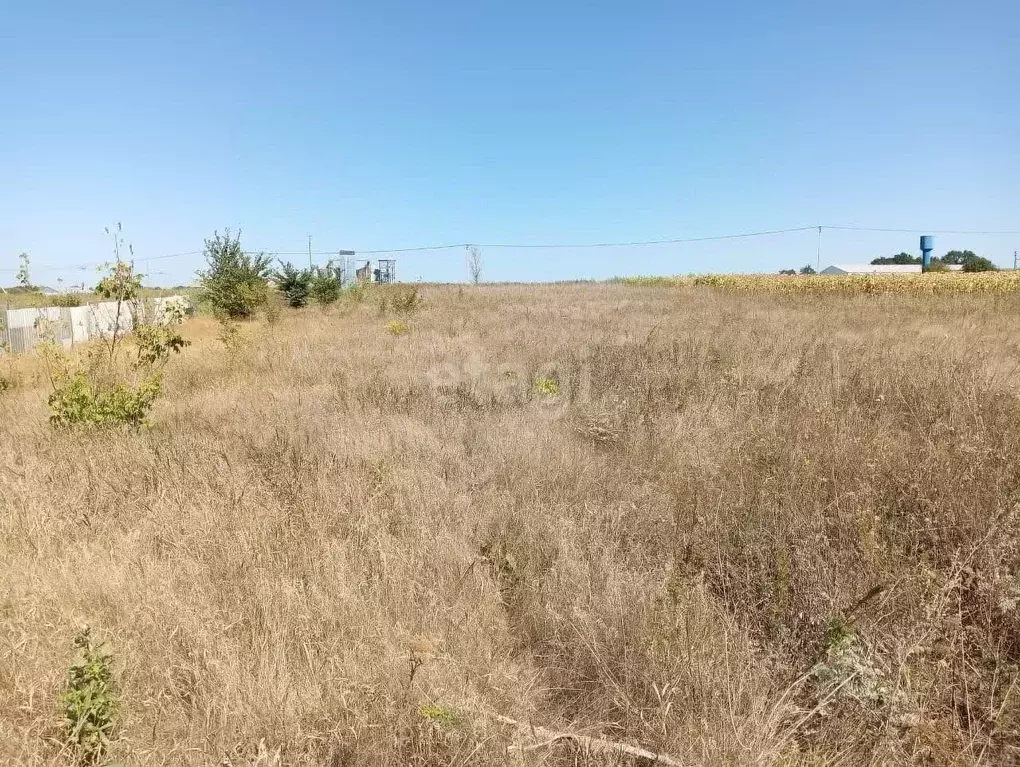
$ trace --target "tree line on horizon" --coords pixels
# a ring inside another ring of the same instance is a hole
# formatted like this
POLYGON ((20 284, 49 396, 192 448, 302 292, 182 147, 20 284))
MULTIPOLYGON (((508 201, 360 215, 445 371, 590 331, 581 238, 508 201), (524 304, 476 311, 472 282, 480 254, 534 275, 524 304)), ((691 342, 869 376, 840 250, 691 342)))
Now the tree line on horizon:
MULTIPOLYGON (((942 257, 932 259, 929 265, 928 271, 948 271, 950 266, 961 265, 963 272, 971 272, 997 271, 998 267, 989 259, 981 256, 970 250, 951 250, 942 257)), ((870 265, 922 265, 922 257, 903 252, 892 256, 875 258, 870 261, 870 265)), ((806 265, 799 270, 800 275, 807 275, 816 274, 816 270, 810 265, 806 265)), ((795 275, 799 272, 793 269, 782 269, 778 274, 785 275, 795 275)))

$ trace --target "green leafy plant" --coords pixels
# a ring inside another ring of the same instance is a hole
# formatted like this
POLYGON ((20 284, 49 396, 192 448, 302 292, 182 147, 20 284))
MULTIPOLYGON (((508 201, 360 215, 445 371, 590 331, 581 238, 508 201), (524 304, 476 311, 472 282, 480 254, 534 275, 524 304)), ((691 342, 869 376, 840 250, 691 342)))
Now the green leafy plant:
POLYGON ((331 264, 323 269, 318 269, 313 272, 310 287, 311 296, 319 305, 326 306, 336 303, 340 297, 342 288, 339 277, 331 264))
POLYGON ((86 363, 74 362, 52 341, 40 347, 50 373, 52 391, 48 399, 51 425, 62 428, 83 428, 125 426, 136 429, 148 425, 147 416, 162 391, 162 369, 171 356, 180 352, 189 343, 179 334, 178 327, 183 321, 184 305, 168 302, 150 324, 142 324, 144 312, 136 300, 140 289, 140 279, 128 263, 118 262, 111 266, 96 288, 98 295, 116 300, 114 321, 107 346, 95 348, 86 363), (136 350, 133 362, 128 366, 118 346, 124 335, 120 320, 128 302, 132 302, 132 312, 137 324, 132 339, 136 350))
POLYGON ((33 290, 29 272, 30 262, 30 258, 27 253, 23 252, 19 256, 19 267, 16 275, 16 279, 19 286, 27 290, 33 290))
POLYGON ((311 270, 295 268, 290 262, 280 262, 281 266, 274 274, 277 288, 285 297, 289 306, 293 308, 300 308, 307 305, 313 278, 311 270))
POLYGON ((457 725, 461 720, 461 715, 456 709, 439 704, 422 704, 418 710, 421 717, 438 725, 445 727, 452 727, 457 725))
POLYGON ((136 274, 132 264, 118 260, 115 264, 107 264, 100 268, 104 274, 95 287, 95 293, 101 297, 116 304, 112 331, 109 340, 111 358, 115 355, 117 343, 124 336, 121 327, 121 319, 128 311, 138 315, 136 302, 141 290, 141 276, 136 274))
POLYGON ((81 295, 74 293, 64 293, 50 297, 49 302, 51 306, 65 308, 72 308, 81 306, 83 302, 81 295))
POLYGON ((545 396, 554 397, 559 394, 560 386, 558 379, 554 376, 540 376, 535 381, 535 386, 538 391, 545 396))
POLYGON ((227 349, 230 353, 236 353, 242 347, 242 338, 237 323, 226 317, 219 317, 219 330, 217 334, 217 338, 227 349))
POLYGON ((51 424, 58 427, 100 427, 126 425, 137 429, 148 424, 147 416, 162 390, 162 376, 158 373, 146 376, 135 386, 122 383, 103 386, 92 380, 86 370, 78 370, 57 373, 53 379, 54 390, 48 398, 51 424))
POLYGON ((212 238, 205 241, 205 256, 208 268, 198 272, 202 290, 202 298, 211 307, 214 314, 232 319, 248 319, 259 309, 266 304, 268 295, 268 278, 270 274, 270 256, 263 254, 246 254, 241 247, 239 233, 232 237, 229 228, 222 236, 217 231, 212 238))
POLYGON ((988 259, 984 257, 972 254, 970 257, 962 261, 962 271, 970 273, 988 271, 997 271, 998 268, 988 259))
POLYGON ((424 305, 424 298, 420 290, 417 286, 411 286, 406 288, 395 290, 389 298, 389 303, 392 308, 397 314, 404 315, 413 313, 421 309, 424 305))
POLYGON ((136 367, 148 368, 165 363, 172 354, 178 353, 191 343, 182 337, 177 328, 183 321, 183 308, 175 304, 171 304, 166 307, 162 321, 152 324, 139 326, 135 331, 134 339, 137 349, 136 367))
POLYGON ((394 336, 402 336, 407 335, 410 331, 410 326, 402 320, 392 320, 386 324, 385 328, 388 333, 394 336))
POLYGON ((114 732, 119 705, 119 691, 113 673, 113 656, 93 640, 89 627, 85 627, 74 638, 75 657, 69 669, 66 686, 61 698, 65 722, 65 742, 78 763, 84 765, 95 765, 101 762, 108 748, 114 732))
POLYGON ((344 291, 344 296, 353 303, 358 304, 362 303, 364 301, 366 294, 366 289, 362 283, 358 282, 354 282, 347 287, 344 291))

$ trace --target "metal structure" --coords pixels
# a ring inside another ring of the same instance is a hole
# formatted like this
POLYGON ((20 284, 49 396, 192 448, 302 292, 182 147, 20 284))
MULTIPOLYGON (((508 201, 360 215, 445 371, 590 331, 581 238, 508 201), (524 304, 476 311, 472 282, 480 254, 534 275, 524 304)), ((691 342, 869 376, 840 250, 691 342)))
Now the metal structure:
POLYGON ((391 283, 396 281, 396 259, 380 259, 378 262, 378 267, 375 271, 376 282, 385 283, 391 283))
POLYGON ((391 283, 396 281, 396 259, 380 259, 374 268, 372 260, 356 261, 349 258, 345 265, 342 278, 343 282, 380 283, 391 283))
POLYGON ((928 235, 920 236, 920 248, 922 252, 922 271, 926 271, 929 269, 931 260, 931 253, 934 247, 935 236, 928 235))

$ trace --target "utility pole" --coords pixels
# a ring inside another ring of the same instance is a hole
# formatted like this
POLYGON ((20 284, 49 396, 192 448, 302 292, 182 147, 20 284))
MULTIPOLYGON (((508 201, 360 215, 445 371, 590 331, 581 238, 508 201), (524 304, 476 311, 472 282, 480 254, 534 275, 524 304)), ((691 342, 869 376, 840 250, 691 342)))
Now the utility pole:
POLYGON ((313 268, 312 267, 312 237, 309 233, 308 238, 308 247, 309 265, 309 269, 313 268))
POLYGON ((1014 249, 1014 268, 1013 266, 1014 271, 1017 270, 1018 266, 1018 251, 1014 249))
POLYGON ((817 265, 817 271, 821 272, 820 264, 821 246, 821 242, 822 226, 818 226, 817 249, 816 255, 817 265))

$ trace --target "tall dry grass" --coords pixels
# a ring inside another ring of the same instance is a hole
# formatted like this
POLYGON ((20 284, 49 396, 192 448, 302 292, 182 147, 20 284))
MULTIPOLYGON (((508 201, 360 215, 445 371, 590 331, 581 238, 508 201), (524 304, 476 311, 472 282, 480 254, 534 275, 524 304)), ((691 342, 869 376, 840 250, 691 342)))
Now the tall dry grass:
POLYGON ((285 312, 278 323, 243 326, 238 349, 223 348, 211 319, 187 325, 194 343, 168 371, 165 394, 146 433, 64 434, 46 426, 45 380, 29 358, 0 403, 0 757, 11 764, 61 763, 59 696, 77 628, 85 623, 112 648, 124 705, 111 759, 133 764, 606 764, 561 742, 508 754, 507 747, 535 745, 498 716, 643 746, 690 764, 1004 764, 1020 756, 1018 479, 1018 300, 1010 297, 792 297, 605 285, 431 288, 407 335, 389 334, 376 297, 328 311, 285 312))

